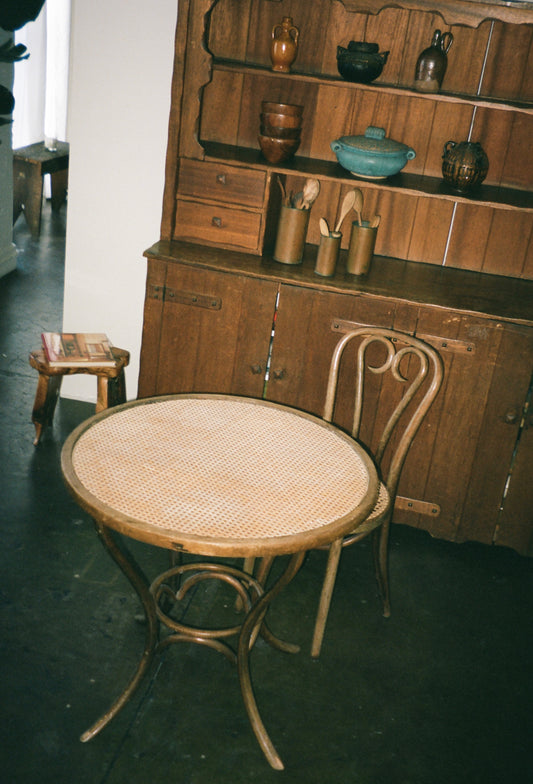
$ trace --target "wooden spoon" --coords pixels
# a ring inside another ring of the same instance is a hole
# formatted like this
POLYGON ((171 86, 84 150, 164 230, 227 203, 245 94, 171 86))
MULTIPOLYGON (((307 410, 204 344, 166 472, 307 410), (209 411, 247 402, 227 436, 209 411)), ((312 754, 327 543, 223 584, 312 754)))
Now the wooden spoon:
POLYGON ((348 213, 354 206, 356 199, 356 190, 349 190, 346 194, 343 200, 339 217, 335 227, 335 232, 339 232, 342 224, 345 218, 348 213))
POLYGON ((355 197, 353 208, 355 212, 357 217, 357 221, 360 227, 362 224, 362 219, 361 215, 363 207, 363 194, 359 188, 354 189, 355 197))
POLYGON ((322 235, 327 237, 330 236, 330 233, 328 224, 326 219, 324 218, 320 218, 319 223, 320 231, 322 235))
POLYGON ((320 182, 316 179, 307 179, 304 186, 303 191, 303 209, 310 209, 312 204, 317 198, 320 191, 320 182))
POLYGON ((281 192, 282 198, 282 204, 285 205, 287 204, 287 200, 286 196, 285 187, 278 174, 277 179, 277 181, 281 192))
POLYGON ((297 209, 304 209, 303 198, 303 192, 301 191, 294 194, 291 191, 290 206, 297 209))
POLYGON ((378 227, 380 223, 381 217, 380 215, 375 215, 371 223, 371 227, 373 228, 377 228, 378 227))

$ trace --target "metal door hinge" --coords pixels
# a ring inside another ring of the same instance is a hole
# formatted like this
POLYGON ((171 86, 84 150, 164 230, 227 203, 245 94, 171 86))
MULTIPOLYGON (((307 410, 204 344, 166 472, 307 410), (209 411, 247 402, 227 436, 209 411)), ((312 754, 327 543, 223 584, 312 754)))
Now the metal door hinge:
MULTIPOLYGON (((449 351, 455 353, 464 353, 475 354, 475 343, 472 342, 446 338, 435 335, 416 333, 415 331, 414 336, 439 350, 449 351)), ((372 325, 341 319, 334 319, 331 324, 332 331, 346 333, 352 330, 373 326, 378 327, 382 325, 372 325)), ((386 329, 392 327, 382 327, 386 329)))
POLYGON ((171 302, 199 307, 214 310, 220 310, 222 305, 221 298, 209 295, 175 289, 170 287, 154 285, 153 284, 148 287, 148 298, 167 302, 171 302))
POLYGON ((449 351, 462 354, 466 353, 475 354, 475 345, 473 342, 444 338, 438 336, 425 334, 418 334, 417 332, 416 337, 434 347, 435 349, 449 351))
POLYGON ((422 501, 421 500, 397 496, 395 503, 395 508, 401 510, 407 510, 419 514, 428 515, 432 517, 436 517, 440 515, 441 510, 439 505, 434 503, 422 501))

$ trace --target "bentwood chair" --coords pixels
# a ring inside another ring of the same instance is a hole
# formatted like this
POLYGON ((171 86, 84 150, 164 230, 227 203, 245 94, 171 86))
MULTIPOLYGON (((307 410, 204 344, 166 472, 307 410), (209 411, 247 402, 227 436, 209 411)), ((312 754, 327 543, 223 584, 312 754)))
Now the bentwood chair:
POLYGON ((374 557, 378 587, 382 599, 384 617, 390 616, 390 602, 388 572, 388 547, 389 529, 401 473, 407 454, 416 435, 441 386, 443 373, 441 357, 431 346, 407 334, 387 329, 364 327, 345 333, 335 348, 330 365, 323 417, 328 422, 346 418, 349 398, 351 435, 364 444, 373 456, 380 475, 380 491, 375 507, 367 519, 350 535, 333 543, 329 548, 327 564, 313 636, 311 656, 319 657, 342 549, 372 534, 374 538, 374 557))

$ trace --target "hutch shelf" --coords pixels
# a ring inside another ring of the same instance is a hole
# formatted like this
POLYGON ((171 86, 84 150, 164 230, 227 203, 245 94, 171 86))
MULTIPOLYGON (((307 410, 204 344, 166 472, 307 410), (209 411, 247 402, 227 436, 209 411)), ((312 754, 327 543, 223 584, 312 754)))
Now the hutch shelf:
MULTIPOLYGON (((526 469, 533 456, 531 394, 533 355, 533 168, 529 144, 533 134, 533 3, 411 0, 315 0, 311 15, 308 0, 179 0, 161 237, 145 254, 148 264, 139 386, 140 396, 186 391, 234 393, 267 398, 320 414, 329 357, 340 332, 355 324, 374 324, 414 333, 439 348, 446 366, 445 385, 406 462, 394 519, 453 541, 473 540, 509 546, 524 554, 533 554, 533 487, 526 469), (349 233, 345 225, 337 271, 330 279, 314 275, 321 216, 333 224, 346 190, 357 185, 364 194, 363 217, 381 214, 375 257, 367 279, 346 275, 345 264, 349 233), (358 180, 338 165, 329 143, 343 135, 364 133, 368 124, 384 127, 388 136, 414 147, 416 156, 399 175, 382 181, 358 180), (279 177, 287 192, 300 190, 307 177, 319 178, 321 189, 311 213, 303 264, 289 267, 271 259, 280 211, 279 177), (301 145, 292 161, 273 166, 262 157, 257 139, 262 99, 304 105, 301 145), (484 185, 467 196, 456 193, 442 181, 442 152, 446 141, 480 141, 490 161, 484 185), (390 55, 380 78, 368 85, 345 82, 336 71, 336 47, 352 40, 375 42, 390 55), (415 60, 437 29, 454 33, 441 92, 419 93, 413 87, 415 60), (298 55, 290 74, 273 73, 269 54, 271 29, 288 15, 300 30, 298 55)), ((388 402, 377 390, 377 411, 388 402)), ((345 426, 342 401, 335 417, 345 426)))

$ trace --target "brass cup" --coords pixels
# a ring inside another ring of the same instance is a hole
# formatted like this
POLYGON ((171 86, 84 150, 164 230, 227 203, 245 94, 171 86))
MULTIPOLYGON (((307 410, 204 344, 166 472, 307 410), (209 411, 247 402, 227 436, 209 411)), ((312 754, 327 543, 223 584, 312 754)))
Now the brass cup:
POLYGON ((275 261, 286 264, 298 264, 302 261, 305 244, 310 213, 310 209, 298 209, 283 205, 281 209, 275 248, 273 257, 275 261))
POLYGON ((350 274, 361 276, 368 273, 374 252, 377 234, 377 227, 371 227, 367 221, 363 221, 361 226, 355 220, 352 225, 350 241, 347 258, 346 271, 350 274))
POLYGON ((342 237, 341 232, 330 232, 330 235, 321 235, 314 273, 326 277, 334 276, 342 237))

